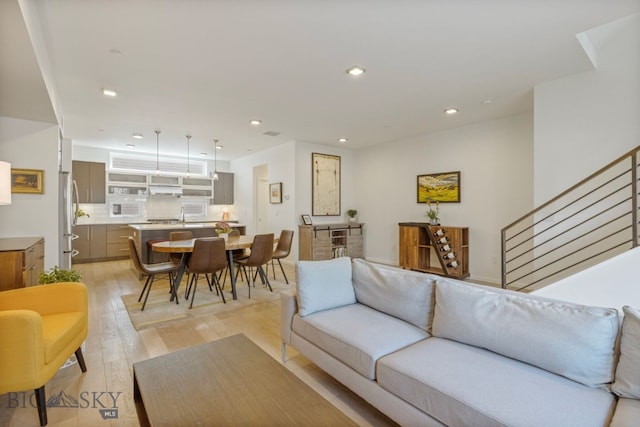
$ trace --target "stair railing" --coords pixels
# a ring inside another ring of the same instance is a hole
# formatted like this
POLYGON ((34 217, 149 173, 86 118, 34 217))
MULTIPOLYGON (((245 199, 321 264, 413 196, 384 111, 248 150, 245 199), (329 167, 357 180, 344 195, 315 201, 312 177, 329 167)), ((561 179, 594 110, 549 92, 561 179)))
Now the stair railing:
POLYGON ((638 245, 638 154, 640 150, 638 146, 550 200, 505 227, 501 230, 502 250, 502 288, 527 291, 534 290, 615 256, 638 245))

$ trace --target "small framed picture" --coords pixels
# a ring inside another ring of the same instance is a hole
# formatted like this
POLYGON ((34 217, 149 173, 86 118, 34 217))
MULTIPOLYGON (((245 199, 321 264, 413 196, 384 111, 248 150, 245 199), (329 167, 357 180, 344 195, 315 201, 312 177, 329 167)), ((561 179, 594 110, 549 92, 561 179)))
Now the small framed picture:
POLYGON ((15 169, 11 168, 11 193, 29 193, 44 194, 44 170, 28 169, 15 169))
POLYGON ((280 182, 278 183, 273 183, 269 185, 269 200, 271 204, 277 204, 282 203, 282 183, 280 182))
POLYGON ((302 217, 302 218, 304 225, 312 225, 312 221, 311 216, 307 214, 303 214, 302 217))

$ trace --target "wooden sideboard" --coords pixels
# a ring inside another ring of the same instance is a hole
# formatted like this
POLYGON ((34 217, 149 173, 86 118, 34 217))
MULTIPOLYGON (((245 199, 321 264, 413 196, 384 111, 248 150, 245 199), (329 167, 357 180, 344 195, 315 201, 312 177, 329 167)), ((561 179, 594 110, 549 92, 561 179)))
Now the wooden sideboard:
POLYGON ((364 258, 364 224, 360 223, 341 223, 339 224, 303 225, 299 225, 299 260, 326 260, 342 256, 348 256, 354 258, 364 258))
POLYGON ((4 238, 0 239, 0 291, 25 287, 38 284, 40 273, 44 272, 44 238, 40 237, 26 237, 22 238, 4 238))
POLYGON ((403 268, 458 278, 464 278, 469 276, 469 231, 467 227, 455 227, 430 225, 426 223, 406 222, 399 224, 399 265, 403 268))

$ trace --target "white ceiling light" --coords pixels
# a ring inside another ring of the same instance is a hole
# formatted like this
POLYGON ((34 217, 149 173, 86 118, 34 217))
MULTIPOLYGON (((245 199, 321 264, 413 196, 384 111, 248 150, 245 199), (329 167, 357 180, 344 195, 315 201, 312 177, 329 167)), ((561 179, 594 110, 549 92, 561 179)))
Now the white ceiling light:
POLYGON ((459 112, 460 111, 456 108, 448 108, 443 111, 448 115, 453 115, 459 112))
POLYGON ((190 177, 190 140, 192 136, 188 134, 186 135, 187 141, 187 177, 190 177))
POLYGON ((110 97, 115 97, 117 96, 117 92, 115 90, 109 89, 104 89, 103 87, 102 91, 103 95, 110 97))
POLYGON ((126 146, 128 149, 132 149, 135 148, 135 144, 126 144, 126 146))
POLYGON ((346 73, 354 77, 356 77, 360 76, 365 73, 366 70, 362 67, 358 66, 353 66, 346 70, 346 73))
POLYGON ((263 122, 260 120, 251 120, 250 123, 250 125, 255 126, 257 126, 261 124, 263 122))
POLYGON ((206 157, 207 153, 206 152, 202 152, 201 151, 200 156, 205 157, 206 157))
POLYGON ((338 141, 338 142, 342 143, 346 143, 348 140, 348 138, 341 137, 343 138, 339 138, 338 141))
POLYGON ((213 140, 214 144, 214 169, 213 180, 216 181, 219 179, 217 172, 217 152, 218 146, 217 144, 218 140, 213 140))
POLYGON ((143 135, 139 133, 134 133, 133 136, 133 138, 138 139, 143 139, 143 135))
POLYGON ((160 175, 159 162, 159 134, 162 132, 159 130, 157 128, 154 132, 156 133, 156 157, 157 163, 156 174, 160 175))

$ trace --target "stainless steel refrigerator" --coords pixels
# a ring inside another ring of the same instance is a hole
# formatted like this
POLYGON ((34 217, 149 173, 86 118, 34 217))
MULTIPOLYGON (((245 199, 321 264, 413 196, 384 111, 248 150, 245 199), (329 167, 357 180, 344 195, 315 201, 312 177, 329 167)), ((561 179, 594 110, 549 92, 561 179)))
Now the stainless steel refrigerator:
POLYGON ((59 267, 62 269, 70 269, 72 266, 72 258, 79 253, 73 249, 71 242, 79 237, 73 233, 73 228, 77 222, 78 200, 78 193, 77 186, 70 172, 59 172, 59 205, 60 209, 59 220, 59 234, 60 238, 59 247, 59 267))

